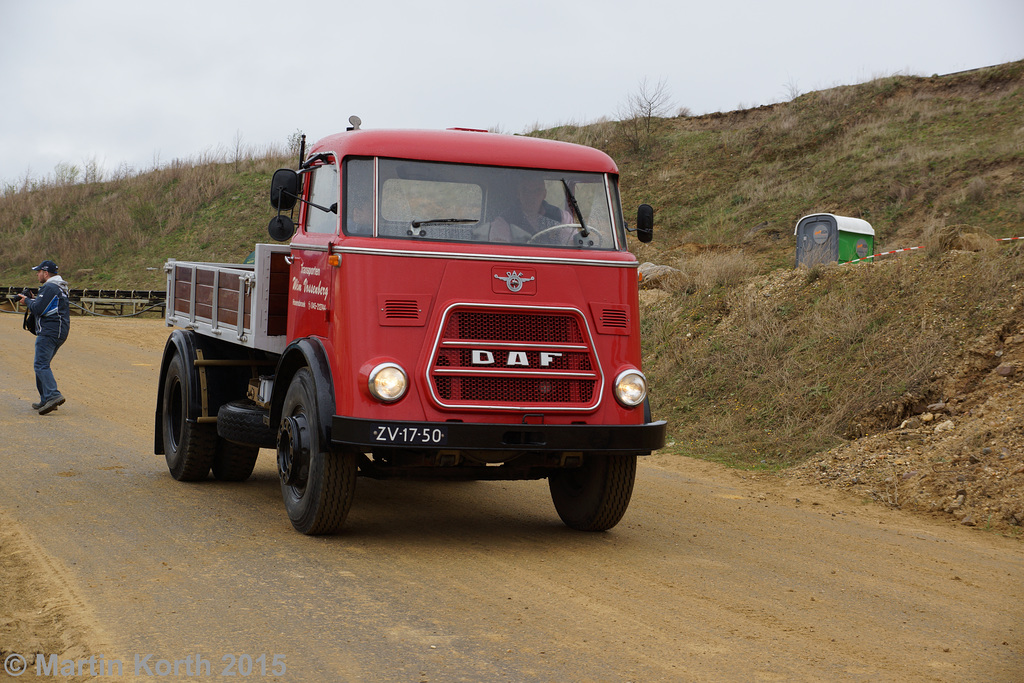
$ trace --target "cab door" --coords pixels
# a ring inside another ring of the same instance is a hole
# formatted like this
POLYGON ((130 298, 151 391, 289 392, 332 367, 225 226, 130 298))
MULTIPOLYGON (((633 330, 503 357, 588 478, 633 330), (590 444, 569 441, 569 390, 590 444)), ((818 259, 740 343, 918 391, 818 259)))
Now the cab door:
POLYGON ((300 226, 291 243, 290 287, 288 325, 288 339, 295 339, 307 336, 326 337, 332 311, 334 270, 329 263, 331 248, 339 236, 339 212, 340 178, 338 166, 332 156, 327 162, 315 167, 305 174, 306 202, 302 203, 300 226))

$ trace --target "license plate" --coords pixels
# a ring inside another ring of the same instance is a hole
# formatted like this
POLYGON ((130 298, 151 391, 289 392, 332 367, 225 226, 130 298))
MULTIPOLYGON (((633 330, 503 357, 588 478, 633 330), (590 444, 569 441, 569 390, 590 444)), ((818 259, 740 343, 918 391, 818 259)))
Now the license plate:
POLYGON ((373 442, 384 444, 419 445, 431 446, 445 445, 447 441, 447 426, 409 426, 378 424, 372 426, 373 442))

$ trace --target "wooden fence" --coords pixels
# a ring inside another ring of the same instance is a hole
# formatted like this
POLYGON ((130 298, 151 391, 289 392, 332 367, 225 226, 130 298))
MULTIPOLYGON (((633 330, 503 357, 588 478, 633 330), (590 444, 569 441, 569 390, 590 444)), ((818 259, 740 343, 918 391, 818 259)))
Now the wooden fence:
MULTIPOLYGON (((139 315, 144 312, 158 312, 163 317, 166 304, 166 292, 162 290, 87 289, 70 289, 69 294, 72 313, 84 315, 111 316, 120 316, 139 315)), ((25 288, 20 286, 0 286, 0 310, 20 312, 24 310, 17 295, 25 288)), ((34 294, 39 287, 30 287, 34 294)))

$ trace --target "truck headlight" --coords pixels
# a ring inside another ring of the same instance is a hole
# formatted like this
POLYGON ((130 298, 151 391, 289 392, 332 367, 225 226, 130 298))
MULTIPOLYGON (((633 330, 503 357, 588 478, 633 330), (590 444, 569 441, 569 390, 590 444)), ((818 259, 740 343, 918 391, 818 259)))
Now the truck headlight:
POLYGON ((645 376, 640 372, 636 370, 628 370, 619 374, 615 381, 614 388, 614 392, 617 399, 621 404, 627 407, 634 407, 640 405, 646 397, 647 393, 647 384, 645 376))
POLYGON ((393 363, 383 363, 373 368, 369 375, 368 385, 370 393, 377 399, 383 402, 394 402, 403 397, 408 387, 408 380, 407 375, 401 367, 393 363))

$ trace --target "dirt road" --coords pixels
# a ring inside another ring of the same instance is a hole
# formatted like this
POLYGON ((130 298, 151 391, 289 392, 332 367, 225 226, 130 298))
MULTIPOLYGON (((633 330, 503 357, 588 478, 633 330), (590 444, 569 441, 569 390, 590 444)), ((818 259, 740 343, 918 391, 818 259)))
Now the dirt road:
MULTIPOLYGON (((179 678, 218 679, 233 662, 235 672, 298 681, 781 681, 1019 681, 1024 675, 1024 548, 1018 541, 885 510, 835 492, 772 480, 754 480, 710 464, 656 455, 642 462, 630 510, 620 525, 608 533, 582 534, 563 528, 550 503, 545 482, 418 483, 361 481, 347 527, 338 537, 309 538, 292 531, 284 510, 270 452, 264 452, 253 478, 246 484, 176 483, 152 451, 157 365, 167 331, 160 321, 74 319, 73 335, 54 361, 55 372, 68 403, 50 416, 38 416, 28 405, 36 399, 31 368, 32 341, 15 316, 0 314, 0 522, 0 655, 42 653, 123 665, 112 680, 147 680, 179 660, 179 678)), ((30 656, 24 680, 37 680, 30 656)))

